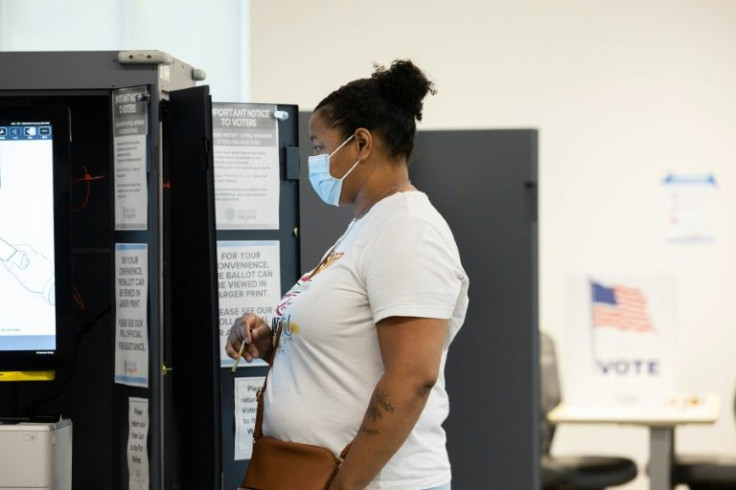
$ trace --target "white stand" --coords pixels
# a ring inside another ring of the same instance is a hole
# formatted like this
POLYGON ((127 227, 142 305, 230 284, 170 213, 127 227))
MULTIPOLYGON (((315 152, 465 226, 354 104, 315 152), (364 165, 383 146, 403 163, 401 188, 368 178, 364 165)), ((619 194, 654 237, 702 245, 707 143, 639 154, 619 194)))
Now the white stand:
POLYGON ((70 419, 64 419, 54 423, 45 423, 23 422, 15 424, 0 424, 0 490, 72 490, 72 424, 70 419))

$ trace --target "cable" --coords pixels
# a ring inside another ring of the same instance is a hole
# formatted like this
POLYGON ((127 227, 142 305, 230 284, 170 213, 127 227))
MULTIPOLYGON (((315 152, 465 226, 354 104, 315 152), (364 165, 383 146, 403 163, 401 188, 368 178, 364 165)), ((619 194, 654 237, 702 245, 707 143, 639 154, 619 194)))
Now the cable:
POLYGON ((86 312, 86 306, 81 295, 77 289, 76 286, 72 286, 72 298, 78 307, 82 312, 86 312))
POLYGON ((91 182, 99 180, 106 178, 106 175, 96 176, 92 176, 89 171, 86 165, 83 165, 84 173, 83 177, 78 178, 74 179, 73 183, 85 182, 85 197, 81 204, 72 210, 72 212, 78 212, 84 209, 88 205, 91 193, 91 182))
POLYGON ((79 331, 75 337, 72 349, 72 356, 70 368, 57 370, 58 375, 54 380, 34 403, 26 407, 26 415, 29 416, 35 415, 37 410, 47 403, 59 397, 73 377, 76 371, 77 355, 81 341, 84 337, 104 315, 111 311, 110 305, 104 308, 90 320, 86 320, 86 306, 81 295, 75 286, 72 287, 72 298, 79 308, 82 313, 84 318, 77 318, 82 324, 79 331))

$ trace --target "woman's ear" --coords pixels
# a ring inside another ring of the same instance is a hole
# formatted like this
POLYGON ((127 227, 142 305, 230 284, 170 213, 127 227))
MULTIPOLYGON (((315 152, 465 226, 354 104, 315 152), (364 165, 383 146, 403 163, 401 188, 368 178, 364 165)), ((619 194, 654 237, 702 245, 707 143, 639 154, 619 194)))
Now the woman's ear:
POLYGON ((355 139, 357 143, 359 152, 358 158, 362 161, 366 160, 370 157, 374 150, 374 142, 373 137, 370 131, 366 129, 361 127, 355 131, 355 139))

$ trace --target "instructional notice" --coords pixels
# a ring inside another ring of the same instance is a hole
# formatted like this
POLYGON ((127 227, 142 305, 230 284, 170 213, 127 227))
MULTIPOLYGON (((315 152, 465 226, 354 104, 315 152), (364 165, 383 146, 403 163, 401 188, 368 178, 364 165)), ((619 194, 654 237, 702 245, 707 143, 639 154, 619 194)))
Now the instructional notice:
POLYGON ((149 466, 147 450, 147 444, 149 425, 148 399, 143 398, 129 397, 129 424, 127 448, 127 458, 128 464, 129 482, 128 486, 129 490, 148 490, 150 478, 149 473, 149 466))
POLYGON ((148 330, 147 321, 148 271, 147 258, 148 248, 147 244, 116 244, 115 257, 116 325, 115 358, 115 382, 132 386, 148 387, 148 330))
POLYGON ((146 140, 148 131, 148 103, 149 95, 145 86, 115 90, 113 97, 113 133, 115 184, 115 230, 147 230, 147 222, 146 140))
POLYGON ((669 243, 679 244, 712 243, 716 241, 716 232, 718 221, 718 187, 714 174, 692 175, 670 174, 663 179, 667 217, 667 236, 669 243))
MULTIPOLYGON (((221 361, 222 368, 232 366, 234 361, 226 355, 225 348, 228 332, 235 320, 246 313, 251 312, 261 317, 268 323, 275 314, 275 307, 280 298, 280 247, 278 241, 217 241, 218 265, 219 325, 221 361)), ((249 364, 242 361, 239 366, 265 365, 260 360, 249 364)))
POLYGON ((275 105, 249 104, 213 103, 214 170, 217 230, 279 229, 279 207, 280 187, 278 138, 278 122, 274 115, 275 105))
POLYGON ((264 377, 243 377, 239 378, 235 378, 234 393, 234 409, 235 425, 236 429, 235 436, 234 460, 246 460, 251 459, 252 455, 253 441, 253 435, 257 410, 257 393, 263 384, 265 379, 264 377))

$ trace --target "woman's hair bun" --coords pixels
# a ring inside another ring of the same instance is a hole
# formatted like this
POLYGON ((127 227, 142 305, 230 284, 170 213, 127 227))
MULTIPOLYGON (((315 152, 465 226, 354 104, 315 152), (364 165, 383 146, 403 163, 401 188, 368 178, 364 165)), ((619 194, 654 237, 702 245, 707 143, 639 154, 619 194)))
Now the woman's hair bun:
POLYGON ((417 120, 422 121, 423 98, 429 93, 434 95, 436 91, 432 82, 428 80, 422 71, 409 60, 394 60, 388 70, 380 65, 374 64, 375 71, 372 75, 379 85, 382 95, 392 103, 410 112, 417 120))

